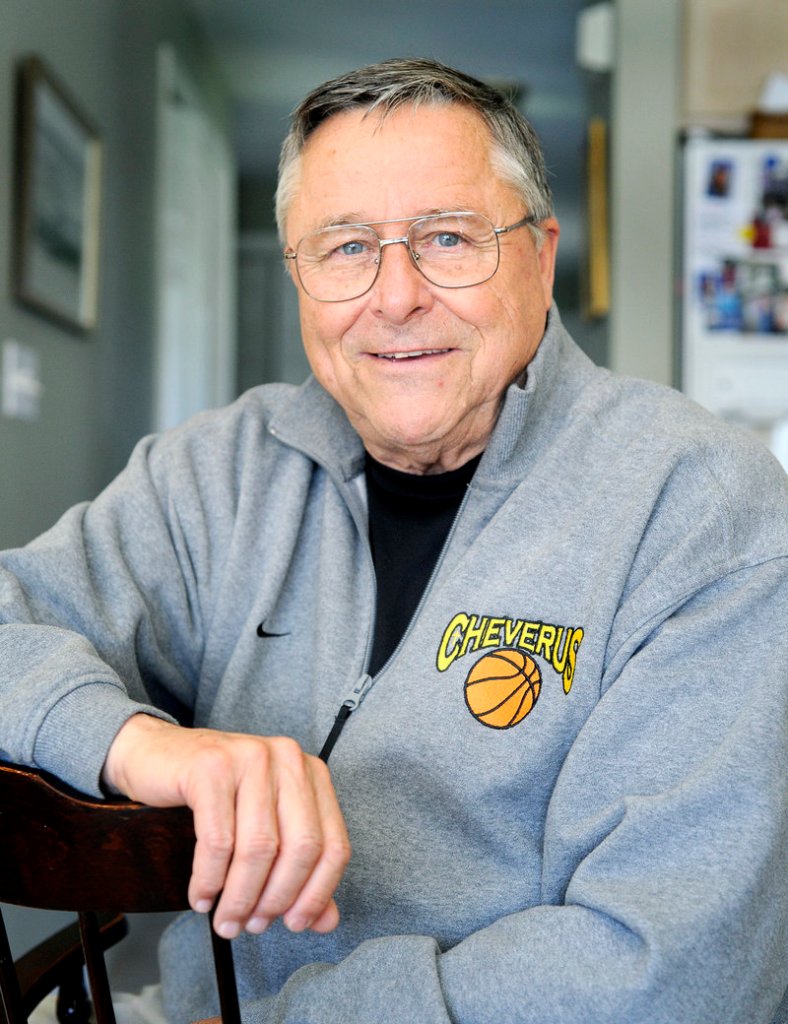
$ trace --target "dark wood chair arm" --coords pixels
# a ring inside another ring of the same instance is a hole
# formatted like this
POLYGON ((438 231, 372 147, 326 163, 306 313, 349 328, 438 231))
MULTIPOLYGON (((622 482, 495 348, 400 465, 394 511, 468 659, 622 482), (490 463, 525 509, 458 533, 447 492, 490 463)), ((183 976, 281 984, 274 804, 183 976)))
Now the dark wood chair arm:
MULTIPOLYGON (((127 926, 117 913, 188 910, 188 889, 195 844, 192 812, 187 808, 157 808, 118 799, 98 800, 70 789, 60 781, 38 770, 0 763, 0 901, 33 908, 70 910, 79 914, 79 925, 53 938, 56 948, 55 966, 41 966, 52 948, 43 943, 14 965, 0 914, 0 988, 8 1019, 22 1024, 30 1008, 55 987, 68 990, 67 1000, 58 1003, 58 1019, 64 1024, 81 1020, 88 999, 83 998, 81 940, 97 1021, 114 1023, 111 996, 102 951, 122 937, 127 926), (105 926, 102 936, 97 915, 105 926)), ((230 943, 212 932, 219 998, 224 1024, 241 1024, 230 943)))

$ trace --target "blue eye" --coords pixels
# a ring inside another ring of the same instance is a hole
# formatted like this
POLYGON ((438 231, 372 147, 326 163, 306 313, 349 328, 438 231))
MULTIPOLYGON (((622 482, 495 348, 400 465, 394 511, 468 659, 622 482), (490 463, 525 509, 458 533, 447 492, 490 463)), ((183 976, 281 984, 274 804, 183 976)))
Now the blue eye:
POLYGON ((364 243, 358 240, 355 240, 344 243, 339 247, 339 251, 342 255, 351 256, 361 255, 366 251, 366 247, 364 243))
POLYGON ((456 247, 460 244, 462 240, 459 234, 451 232, 441 232, 435 236, 436 243, 439 247, 444 248, 456 247))

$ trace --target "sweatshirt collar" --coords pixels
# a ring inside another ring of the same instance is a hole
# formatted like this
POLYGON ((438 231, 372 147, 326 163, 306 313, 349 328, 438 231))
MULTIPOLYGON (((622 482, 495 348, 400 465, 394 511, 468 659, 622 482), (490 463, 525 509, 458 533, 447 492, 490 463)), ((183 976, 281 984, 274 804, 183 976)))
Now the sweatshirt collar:
POLYGON ((506 486, 514 480, 522 477, 528 465, 550 440, 568 414, 572 400, 592 364, 573 342, 563 327, 557 307, 553 305, 549 311, 545 333, 533 358, 526 368, 525 380, 510 385, 505 394, 503 405, 475 478, 475 485, 506 486))
POLYGON ((365 454, 361 439, 350 423, 342 407, 323 388, 311 374, 305 382, 292 393, 292 399, 284 404, 274 416, 269 425, 269 432, 282 441, 301 451, 328 468, 335 467, 344 480, 351 479, 363 471, 365 454))

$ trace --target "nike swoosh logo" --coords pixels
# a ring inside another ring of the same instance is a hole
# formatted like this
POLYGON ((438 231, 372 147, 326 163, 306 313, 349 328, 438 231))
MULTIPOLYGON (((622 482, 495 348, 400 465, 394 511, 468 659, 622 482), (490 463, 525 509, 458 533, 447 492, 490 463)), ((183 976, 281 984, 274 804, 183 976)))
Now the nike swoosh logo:
POLYGON ((270 638, 283 637, 291 634, 288 632, 270 632, 264 628, 264 623, 260 623, 258 626, 256 631, 258 636, 262 638, 270 638))

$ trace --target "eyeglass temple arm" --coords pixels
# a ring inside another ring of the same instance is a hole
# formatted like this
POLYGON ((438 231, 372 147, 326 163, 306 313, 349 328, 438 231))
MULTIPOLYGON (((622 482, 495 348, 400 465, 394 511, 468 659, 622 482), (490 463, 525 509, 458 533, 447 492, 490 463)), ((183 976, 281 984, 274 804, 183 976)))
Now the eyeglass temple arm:
POLYGON ((525 217, 519 221, 511 225, 493 229, 497 236, 508 233, 518 228, 531 224, 537 223, 537 219, 535 215, 532 214, 525 217))

